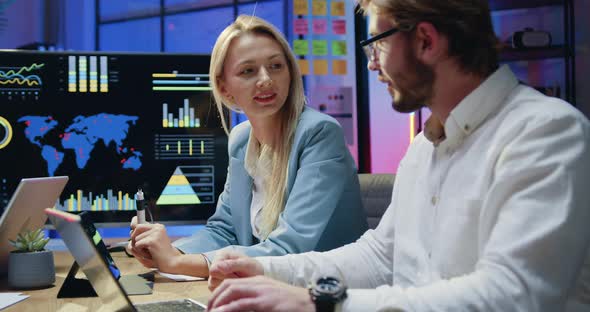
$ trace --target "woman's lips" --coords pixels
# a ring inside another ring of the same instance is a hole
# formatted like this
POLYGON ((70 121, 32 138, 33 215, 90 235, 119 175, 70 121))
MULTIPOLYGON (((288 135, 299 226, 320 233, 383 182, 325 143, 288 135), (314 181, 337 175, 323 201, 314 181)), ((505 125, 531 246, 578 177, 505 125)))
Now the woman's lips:
POLYGON ((264 103, 263 104, 272 102, 273 101, 276 99, 277 95, 276 93, 264 93, 266 94, 261 94, 254 97, 254 100, 260 103, 264 103))

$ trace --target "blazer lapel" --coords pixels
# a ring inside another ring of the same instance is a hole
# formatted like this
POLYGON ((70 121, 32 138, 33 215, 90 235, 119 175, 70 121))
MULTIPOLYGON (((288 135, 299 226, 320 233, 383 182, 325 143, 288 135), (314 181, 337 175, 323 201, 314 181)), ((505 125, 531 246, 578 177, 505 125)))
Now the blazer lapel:
POLYGON ((248 174, 245 169, 243 160, 233 157, 231 158, 230 187, 230 207, 232 215, 233 223, 238 241, 241 245, 247 246, 252 245, 252 231, 250 221, 250 208, 252 197, 252 179, 248 174))

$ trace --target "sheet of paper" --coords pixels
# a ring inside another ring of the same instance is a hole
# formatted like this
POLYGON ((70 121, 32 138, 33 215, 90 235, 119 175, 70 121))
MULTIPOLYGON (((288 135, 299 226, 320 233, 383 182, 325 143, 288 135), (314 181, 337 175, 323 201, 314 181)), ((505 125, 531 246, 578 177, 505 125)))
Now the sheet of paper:
POLYGON ((166 273, 158 271, 157 271, 160 275, 178 282, 191 281, 200 281, 205 280, 205 278, 190 276, 186 275, 174 274, 166 273))
POLYGON ((19 302, 23 300, 28 298, 30 296, 20 293, 0 293, 0 310, 19 302))

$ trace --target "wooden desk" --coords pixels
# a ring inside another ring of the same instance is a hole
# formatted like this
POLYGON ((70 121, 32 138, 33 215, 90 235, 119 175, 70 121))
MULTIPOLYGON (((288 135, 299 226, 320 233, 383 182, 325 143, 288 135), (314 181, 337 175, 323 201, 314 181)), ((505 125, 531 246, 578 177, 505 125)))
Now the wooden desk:
MULTIPOLYGON (((57 299, 57 294, 73 262, 72 256, 66 251, 54 252, 54 257, 56 273, 56 281, 54 286, 37 290, 13 290, 9 288, 6 278, 0 279, 0 292, 20 292, 30 296, 30 297, 2 311, 13 312, 78 311, 96 311, 102 306, 99 297, 85 298, 57 299)), ((191 298, 196 300, 205 304, 210 296, 206 281, 186 282, 176 282, 156 274, 153 292, 151 295, 130 296, 131 301, 135 303, 174 299, 191 298)), ((127 257, 124 252, 115 252, 111 254, 118 267, 123 275, 145 273, 149 271, 133 258, 127 257)))

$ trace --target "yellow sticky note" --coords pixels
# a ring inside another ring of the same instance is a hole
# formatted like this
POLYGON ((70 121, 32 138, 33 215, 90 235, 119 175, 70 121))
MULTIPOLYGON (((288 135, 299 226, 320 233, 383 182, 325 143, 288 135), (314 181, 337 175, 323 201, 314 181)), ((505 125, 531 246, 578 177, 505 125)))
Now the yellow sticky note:
POLYGON ((332 41, 332 55, 335 56, 345 56, 347 53, 346 41, 340 40, 336 40, 332 41))
POLYGON ((309 67, 309 61, 307 60, 302 59, 298 59, 297 62, 300 69, 301 74, 304 75, 309 75, 310 72, 309 67))
POLYGON ((346 75, 347 73, 347 61, 345 60, 333 60, 332 65, 332 73, 335 75, 346 75))
POLYGON ((326 0, 312 0, 312 15, 317 16, 323 16, 327 15, 327 4, 326 0))
POLYGON ((297 15, 307 15, 309 11, 308 2, 308 0, 294 0, 293 2, 294 10, 294 14, 297 15))
POLYGON ((294 40, 293 43, 293 50, 295 55, 307 55, 309 50, 308 41, 306 40, 294 40))
POLYGON ((312 55, 323 56, 327 55, 328 53, 328 47, 327 40, 312 40, 312 55))
POLYGON ((314 70, 314 74, 317 75, 327 75, 328 73, 328 64, 327 60, 314 60, 313 62, 314 70))
POLYGON ((335 2, 331 2, 331 15, 334 16, 345 16, 345 3, 340 1, 333 1, 335 2))

